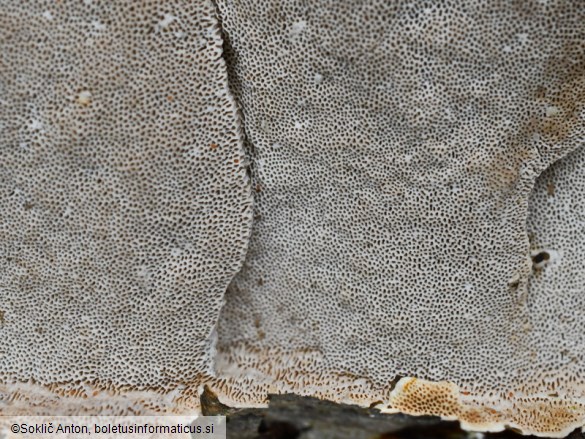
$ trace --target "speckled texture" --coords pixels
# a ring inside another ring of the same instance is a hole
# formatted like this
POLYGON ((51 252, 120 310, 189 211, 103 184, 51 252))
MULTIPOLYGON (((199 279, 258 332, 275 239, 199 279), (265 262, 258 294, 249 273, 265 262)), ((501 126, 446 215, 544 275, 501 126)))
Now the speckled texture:
POLYGON ((85 2, 2 1, 0 9, 0 411, 76 413, 88 411, 145 413, 198 406, 198 399, 181 398, 182 390, 196 387, 201 374, 210 370, 213 334, 226 286, 242 264, 251 228, 251 193, 245 167, 240 121, 235 102, 229 92, 220 32, 213 5, 208 1, 85 2))
MULTIPOLYGON (((442 421, 437 417, 380 414, 378 410, 317 400, 313 398, 293 395, 270 395, 268 407, 260 409, 235 409, 223 406, 219 408, 216 396, 204 391, 202 398, 202 412, 208 415, 223 415, 227 417, 227 439, 242 439, 522 439, 531 439, 535 436, 525 437, 511 431, 486 434, 462 431, 456 421, 442 421)), ((567 439, 584 439, 585 435, 576 431, 569 435, 567 439)))
MULTIPOLYGON (((536 360, 544 367, 554 370, 557 361, 561 360, 563 365, 562 372, 575 378, 583 373, 582 368, 585 361, 585 349, 583 345, 583 334, 585 334, 585 321, 579 317, 585 314, 585 200, 583 196, 585 192, 585 148, 580 148, 544 172, 539 178, 531 198, 529 219, 527 225, 530 240, 534 266, 530 282, 528 305, 532 311, 536 360)), ((552 371, 549 382, 554 382, 559 374, 552 371)), ((570 393, 578 392, 578 387, 564 390, 570 393)), ((557 390, 552 384, 549 389, 551 393, 557 390)))
MULTIPOLYGON (((389 404, 388 392, 396 376, 413 376, 430 380, 452 382, 465 398, 475 399, 479 407, 496 411, 499 404, 512 404, 521 419, 514 422, 526 431, 562 431, 546 421, 549 397, 530 401, 549 389, 543 362, 534 364, 534 349, 546 346, 547 331, 538 335, 527 287, 532 268, 526 225, 529 195, 540 171, 583 143, 583 83, 585 9, 578 2, 381 2, 219 1, 220 19, 231 50, 227 53, 236 96, 242 106, 256 196, 254 229, 247 260, 226 294, 227 303, 220 318, 218 372, 234 377, 251 377, 277 392, 294 392, 368 405, 379 400, 389 404), (528 391, 528 410, 519 398, 528 391)), ((544 352, 557 372, 566 363, 551 346, 544 352)), ((574 380, 561 374, 556 388, 575 388, 574 380)), ((583 315, 567 307, 575 320, 583 315)))
POLYGON ((23 3, 11 0, 0 5, 0 411, 141 413, 198 410, 201 385, 207 384, 224 403, 247 407, 267 404, 267 394, 289 392, 413 414, 432 414, 458 420, 468 429, 495 430, 510 426, 526 432, 562 436, 584 421, 585 413, 582 277, 581 271, 583 151, 575 151, 584 141, 585 5, 571 0, 384 1, 218 0, 102 3, 94 0, 23 3), (219 352, 212 372, 216 324, 226 288, 249 250, 246 263, 227 291, 219 325, 219 352), (249 157, 245 157, 236 98, 242 110, 249 157), (250 241, 252 189, 255 197, 254 231, 250 241), (529 203, 536 177, 551 165, 539 182, 529 203))

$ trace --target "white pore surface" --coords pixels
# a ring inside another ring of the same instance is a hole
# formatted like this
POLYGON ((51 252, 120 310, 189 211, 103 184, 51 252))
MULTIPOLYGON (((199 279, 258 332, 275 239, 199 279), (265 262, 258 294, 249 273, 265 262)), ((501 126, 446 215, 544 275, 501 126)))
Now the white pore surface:
POLYGON ((530 282, 527 304, 530 311, 532 331, 531 337, 534 348, 532 368, 544 371, 537 387, 548 389, 548 393, 559 392, 563 395, 584 398, 585 354, 584 336, 585 332, 585 197, 585 148, 581 147, 549 168, 539 177, 530 200, 530 211, 527 224, 533 258, 540 254, 549 257, 539 264, 536 258, 530 282))
POLYGON ((23 2, 15 0, 0 5, 0 155, 0 400, 17 404, 19 398, 50 399, 39 386, 53 389, 64 386, 66 393, 49 411, 74 411, 76 407, 63 408, 77 397, 93 399, 97 408, 116 403, 95 396, 105 389, 117 393, 136 392, 132 399, 148 401, 148 388, 164 394, 191 386, 211 367, 212 337, 226 287, 243 262, 251 224, 251 197, 240 134, 241 128, 235 103, 229 92, 221 38, 214 7, 209 1, 83 2, 23 2))
MULTIPOLYGON (((488 2, 478 1, 424 2, 250 1, 219 1, 221 21, 230 48, 231 78, 243 109, 255 194, 255 225, 245 266, 229 288, 220 320, 218 372, 231 376, 266 381, 273 391, 326 392, 348 376, 356 377, 354 389, 365 388, 357 377, 386 389, 398 375, 450 381, 478 398, 509 398, 510 393, 535 395, 553 388, 583 397, 583 340, 578 337, 585 323, 579 300, 583 279, 549 268, 535 281, 526 226, 529 197, 536 178, 546 167, 580 145, 585 135, 582 109, 585 9, 577 2, 488 2), (528 280, 546 284, 528 292, 528 280)), ((558 251, 561 271, 582 263, 569 248, 564 248, 538 229, 536 245, 558 251)), ((579 209, 573 200, 571 218, 553 214, 568 240, 578 223, 579 209)), ((562 212, 572 192, 550 205, 562 212)), ((583 181, 583 173, 577 169, 564 186, 583 181)), ((541 228, 554 218, 533 216, 541 228)))

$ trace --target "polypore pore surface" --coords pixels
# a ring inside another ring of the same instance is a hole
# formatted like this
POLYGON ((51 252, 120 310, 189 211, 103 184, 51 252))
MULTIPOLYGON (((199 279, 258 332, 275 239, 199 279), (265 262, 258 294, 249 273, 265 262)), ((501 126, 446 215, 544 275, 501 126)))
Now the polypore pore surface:
MULTIPOLYGON (((530 277, 527 303, 531 317, 531 365, 520 371, 527 383, 532 378, 533 385, 526 388, 526 394, 534 394, 546 401, 550 401, 553 408, 550 419, 542 418, 543 422, 536 431, 543 430, 547 422, 558 423, 558 430, 565 424, 564 434, 569 433, 571 427, 583 426, 585 418, 585 345, 583 335, 585 331, 585 274, 582 267, 585 256, 585 147, 581 147, 554 164, 539 176, 530 199, 527 225, 533 269, 530 277), (536 376, 534 370, 539 372, 536 376)), ((585 96, 581 94, 581 104, 585 101, 585 96)))
POLYGON ((5 1, 0 8, 1 70, 0 256, 0 409, 4 414, 16 412, 75 413, 87 411, 147 413, 158 410, 178 410, 198 402, 196 386, 201 374, 210 370, 214 331, 226 286, 243 261, 251 223, 251 194, 244 164, 239 116, 228 86, 221 37, 213 5, 208 1, 87 2, 24 2, 5 1))
POLYGON ((585 281, 582 266, 585 255, 585 204, 582 196, 585 191, 585 148, 580 148, 552 165, 540 175, 530 198, 527 226, 531 245, 532 273, 529 280, 527 303, 530 311, 529 336, 532 348, 530 365, 524 365, 516 371, 518 381, 524 384, 520 390, 507 398, 496 393, 479 399, 448 382, 436 383, 406 377, 399 381, 390 398, 393 408, 413 414, 438 414, 459 420, 472 428, 495 430, 503 429, 505 425, 521 428, 524 432, 561 437, 582 424, 585 416, 585 386, 583 382, 585 351, 583 343, 585 303, 585 281), (530 424, 525 423, 527 415, 532 417, 530 424))
POLYGON ((581 147, 546 170, 538 179, 530 201, 530 213, 528 219, 528 228, 533 266, 529 287, 528 305, 532 320, 533 356, 540 370, 546 371, 541 378, 546 387, 539 386, 540 390, 549 394, 585 399, 585 348, 583 338, 585 331, 585 273, 583 266, 585 259, 585 162, 585 148, 581 147))
MULTIPOLYGON (((565 390, 584 379, 577 374, 572 379, 558 372, 567 364, 552 341, 559 337, 551 322, 537 330, 534 321, 561 313, 582 320, 582 315, 556 298, 554 313, 536 310, 537 302, 528 292, 528 280, 533 270, 526 228, 529 196, 537 176, 550 164, 578 146, 585 133, 582 119, 585 9, 574 2, 358 2, 219 1, 220 18, 228 44, 231 78, 243 110, 255 192, 255 224, 246 263, 228 290, 219 325, 218 373, 246 383, 222 397, 236 404, 250 381, 265 385, 247 399, 263 401, 265 392, 294 392, 365 404, 388 400, 391 383, 399 376, 413 376, 432 381, 448 381, 484 409, 496 400, 519 408, 497 418, 504 426, 513 412, 518 429, 539 432, 549 428, 534 421, 540 402, 514 405, 523 393, 543 395, 542 407, 554 406, 543 378, 550 367, 565 390), (549 362, 535 362, 535 349, 545 349, 539 355, 549 362)), ((545 297, 556 293, 552 286, 540 294, 545 297)), ((571 397, 585 397, 580 387, 571 397)))

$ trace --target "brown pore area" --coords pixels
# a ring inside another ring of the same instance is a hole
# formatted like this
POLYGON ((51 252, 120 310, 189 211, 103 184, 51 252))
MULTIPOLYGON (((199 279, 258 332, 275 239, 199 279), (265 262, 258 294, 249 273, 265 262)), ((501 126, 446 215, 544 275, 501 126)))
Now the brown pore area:
POLYGON ((562 143, 574 135, 578 128, 583 129, 585 123, 579 114, 585 105, 585 40, 579 43, 575 42, 566 44, 553 56, 549 60, 545 74, 552 80, 552 87, 539 87, 536 97, 548 104, 551 108, 539 126, 539 131, 547 142, 556 143, 562 143))
POLYGON ((471 396, 468 392, 464 392, 451 382, 434 382, 413 378, 402 378, 391 393, 388 412, 397 411, 413 415, 434 415, 449 420, 459 420, 464 429, 491 432, 502 431, 506 428, 512 428, 526 435, 531 434, 544 437, 564 437, 576 428, 582 425, 585 418, 585 404, 580 401, 573 401, 556 397, 529 397, 517 396, 512 393, 506 397, 501 395, 491 400, 471 396))

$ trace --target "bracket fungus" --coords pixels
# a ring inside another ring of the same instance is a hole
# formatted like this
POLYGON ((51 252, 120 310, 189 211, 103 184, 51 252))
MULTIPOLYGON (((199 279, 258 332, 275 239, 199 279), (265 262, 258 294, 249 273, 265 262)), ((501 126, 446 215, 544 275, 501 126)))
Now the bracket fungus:
POLYGON ((211 368, 215 327, 227 285, 243 263, 251 226, 251 195, 236 104, 229 91, 220 30, 211 1, 159 1, 140 2, 3 2, 0 6, 1 93, 0 222, 0 410, 4 413, 149 413, 198 407, 197 383, 211 368))
MULTIPOLYGON (((535 287, 526 225, 531 191, 540 172, 584 143, 583 109, 585 86, 585 7, 574 2, 400 2, 266 2, 218 0, 221 22, 231 51, 229 64, 236 97, 242 106, 254 185, 263 187, 255 198, 255 221, 246 262, 228 289, 219 324, 217 374, 264 383, 268 392, 292 392, 365 405, 380 402, 384 409, 457 418, 469 429, 498 430, 509 424, 526 433, 562 435, 584 422, 585 406, 582 325, 583 282, 573 282, 574 293, 558 293, 569 285, 564 281, 535 287), (558 330, 559 315, 573 328, 567 333, 558 330), (391 392, 397 377, 407 377, 391 392)), ((584 228, 568 216, 557 218, 559 229, 583 236, 584 228)), ((583 169, 575 165, 573 180, 583 180, 583 169)), ((547 209, 537 200, 532 209, 547 209)))
POLYGON ((585 422, 585 279, 582 272, 585 216, 585 6, 575 1, 394 1, 208 0, 103 4, 36 3, 29 7, 12 0, 0 7, 2 146, 0 177, 0 411, 7 413, 30 410, 144 412, 197 410, 199 391, 206 385, 228 406, 266 405, 268 393, 292 393, 413 414, 430 414, 458 420, 468 429, 493 432, 510 426, 527 434, 561 437, 585 422))

